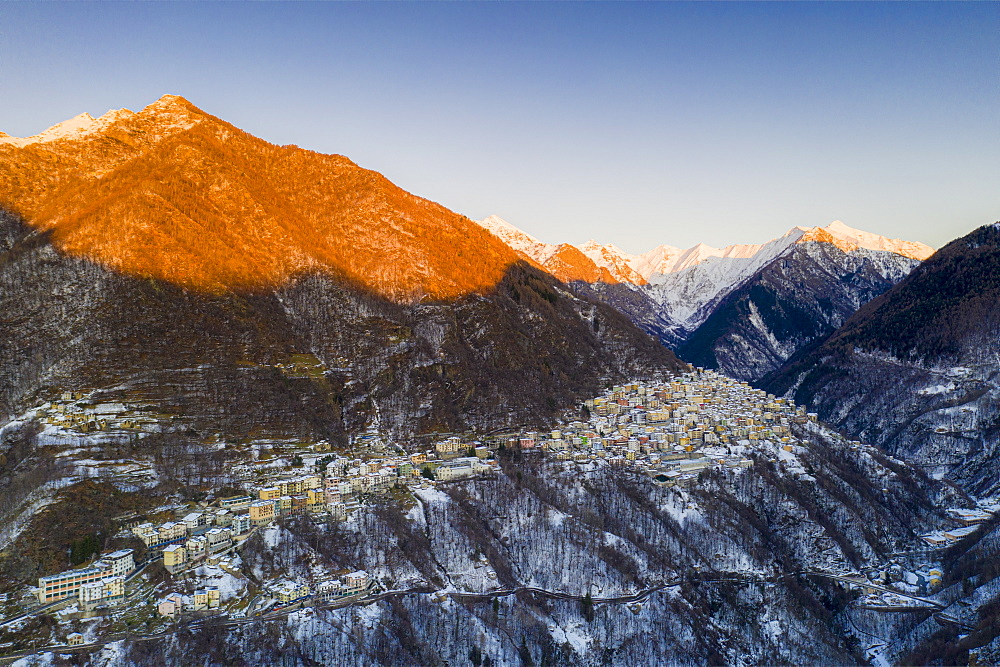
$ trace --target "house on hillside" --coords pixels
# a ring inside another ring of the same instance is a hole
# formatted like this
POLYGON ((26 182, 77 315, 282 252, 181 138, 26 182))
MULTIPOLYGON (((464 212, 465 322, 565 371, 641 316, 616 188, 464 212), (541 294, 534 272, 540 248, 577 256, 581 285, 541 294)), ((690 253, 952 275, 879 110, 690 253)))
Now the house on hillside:
POLYGON ((120 576, 113 576, 98 581, 85 584, 79 590, 79 606, 84 611, 91 611, 99 607, 109 606, 116 606, 122 603, 125 598, 124 578, 120 576))
POLYGON ((195 611, 199 611, 219 608, 221 600, 221 596, 219 588, 215 586, 207 586, 201 589, 197 589, 194 594, 192 608, 195 611))
POLYGON ((184 609, 184 597, 178 593, 170 593, 159 601, 157 605, 157 610, 160 615, 166 617, 173 619, 184 609))

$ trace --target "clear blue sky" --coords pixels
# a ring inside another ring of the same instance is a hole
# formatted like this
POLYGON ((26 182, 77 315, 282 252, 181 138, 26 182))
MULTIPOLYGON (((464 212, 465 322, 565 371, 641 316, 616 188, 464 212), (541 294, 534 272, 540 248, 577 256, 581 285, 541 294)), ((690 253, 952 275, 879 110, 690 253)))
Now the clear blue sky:
POLYGON ((1000 216, 1000 3, 693 3, 416 4, 288 3, 2 3, 0 9, 0 131, 24 137, 86 110, 96 116, 111 108, 140 108, 167 92, 183 95, 201 108, 269 141, 345 155, 412 191, 476 219, 494 213, 549 242, 583 242, 591 236, 637 253, 662 242, 680 246, 758 241, 779 235, 793 225, 818 225, 838 219, 860 228, 938 246, 1000 216))

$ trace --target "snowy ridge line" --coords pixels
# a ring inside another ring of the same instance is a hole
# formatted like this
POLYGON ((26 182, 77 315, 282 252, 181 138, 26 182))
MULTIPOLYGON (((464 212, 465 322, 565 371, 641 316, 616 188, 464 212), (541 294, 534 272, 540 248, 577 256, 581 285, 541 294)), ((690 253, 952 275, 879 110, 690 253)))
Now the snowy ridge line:
MULTIPOLYGON (((687 250, 662 244, 642 254, 630 254, 611 244, 603 244, 591 239, 577 248, 597 266, 607 269, 618 281, 639 284, 644 281, 661 282, 666 275, 681 272, 711 260, 745 260, 735 265, 753 266, 762 264, 782 253, 794 244, 812 241, 831 243, 849 252, 864 249, 894 253, 922 261, 934 253, 934 249, 922 243, 890 238, 850 227, 838 219, 823 227, 795 226, 780 237, 758 244, 734 244, 719 249, 700 242, 687 250)), ((562 246, 543 242, 496 215, 492 215, 476 222, 515 250, 524 254, 543 265, 557 253, 562 246)))

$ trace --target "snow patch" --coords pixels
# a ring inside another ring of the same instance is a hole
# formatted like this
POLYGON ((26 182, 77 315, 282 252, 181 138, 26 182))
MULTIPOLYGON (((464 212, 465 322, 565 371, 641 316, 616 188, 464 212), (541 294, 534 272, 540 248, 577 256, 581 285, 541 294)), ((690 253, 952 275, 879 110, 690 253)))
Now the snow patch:
POLYGON ((916 392, 919 395, 934 395, 951 392, 956 389, 956 385, 953 383, 948 383, 948 385, 940 384, 922 389, 916 392))
POLYGON ((281 530, 276 524, 271 524, 263 531, 262 536, 263 539, 269 548, 274 549, 278 546, 281 541, 281 530))
POLYGON ((432 487, 426 487, 415 491, 413 494, 426 504, 434 506, 441 506, 449 504, 451 500, 447 494, 432 487))

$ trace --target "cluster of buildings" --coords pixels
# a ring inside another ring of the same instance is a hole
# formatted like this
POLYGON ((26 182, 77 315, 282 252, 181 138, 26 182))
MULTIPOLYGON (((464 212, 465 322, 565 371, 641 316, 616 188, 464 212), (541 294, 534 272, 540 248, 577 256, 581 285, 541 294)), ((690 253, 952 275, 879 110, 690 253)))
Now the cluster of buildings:
MULTIPOLYGON (((156 524, 145 522, 132 526, 131 531, 152 551, 162 553, 163 565, 172 574, 186 571, 207 559, 211 562, 246 539, 255 528, 268 525, 279 517, 296 514, 328 514, 338 519, 345 519, 348 511, 356 506, 358 494, 383 492, 400 482, 419 480, 423 465, 435 469, 438 479, 449 480, 480 473, 490 469, 478 456, 439 460, 424 453, 403 457, 367 459, 333 458, 315 473, 288 475, 279 471, 271 478, 256 484, 246 483, 248 494, 222 498, 213 506, 192 511, 186 510, 174 520, 156 524)), ((352 584, 346 584, 342 590, 353 591, 352 584)), ((194 608, 192 603, 177 608, 194 608)), ((334 586, 330 590, 341 590, 334 586)))
POLYGON ((455 458, 447 458, 450 452, 443 452, 438 447, 438 452, 444 459, 434 463, 432 471, 434 478, 439 481, 451 481, 470 477, 492 470, 491 466, 483 460, 491 453, 485 446, 472 446, 468 448, 476 453, 472 456, 459 456, 455 458))
POLYGON ((308 513, 321 513, 328 510, 326 496, 324 490, 323 478, 319 473, 273 479, 253 490, 257 499, 251 502, 248 507, 250 521, 253 526, 266 525, 281 515, 308 513))
POLYGON ((160 422, 159 418, 143 409, 118 402, 95 402, 82 392, 63 392, 58 399, 45 403, 36 409, 36 417, 46 424, 83 433, 116 430, 149 430, 160 422))
MULTIPOLYGON (((433 452, 386 458, 350 459, 343 457, 330 457, 323 468, 312 474, 272 478, 252 489, 256 498, 249 506, 250 521, 255 526, 264 525, 283 515, 307 513, 316 514, 328 512, 336 518, 345 518, 348 511, 353 508, 357 495, 383 493, 398 484, 406 484, 420 478, 422 472, 427 471, 436 479, 446 481, 475 475, 490 470, 490 466, 482 460, 489 454, 486 448, 478 447, 476 456, 451 456, 449 451, 443 451, 439 442, 440 459, 433 452)), ((445 448, 451 448, 458 438, 451 438, 445 448)), ((469 448, 469 444, 454 452, 465 453, 469 448)))
MULTIPOLYGON (((690 484, 700 471, 713 466, 748 467, 753 463, 745 454, 754 443, 791 451, 802 445, 791 434, 790 425, 817 419, 803 408, 710 370, 701 369, 666 381, 620 385, 585 403, 586 421, 575 421, 550 432, 521 432, 505 440, 491 442, 550 452, 558 459, 638 467, 660 485, 690 484)), ((325 457, 317 468, 292 474, 277 468, 255 482, 245 481, 246 494, 220 499, 213 507, 187 508, 172 521, 156 524, 147 522, 132 526, 132 532, 151 550, 162 554, 164 567, 172 573, 182 572, 204 560, 216 558, 245 540, 254 529, 289 514, 325 514, 344 519, 360 494, 377 493, 427 477, 445 482, 485 473, 493 466, 491 447, 454 437, 439 440, 430 451, 404 456, 372 458, 325 457)), ((88 568, 39 579, 38 598, 44 603, 76 595, 84 606, 111 604, 124 598, 124 575, 135 567, 130 552, 114 552, 88 568)), ((281 604, 309 597, 328 602, 367 589, 369 577, 361 571, 313 586, 285 580, 272 593, 281 604)), ((170 616, 184 609, 211 609, 219 606, 218 592, 208 587, 185 599, 177 593, 160 601, 163 615, 170 616)), ((116 426, 129 411, 123 404, 95 404, 80 413, 88 419, 107 419, 116 426)), ((45 408, 55 419, 76 420, 65 408, 66 404, 81 405, 81 398, 71 394, 45 408)))
POLYGON ((944 548, 958 541, 977 530, 979 525, 990 520, 996 511, 1000 511, 1000 506, 986 504, 986 508, 969 509, 965 508, 952 508, 947 510, 948 514, 959 524, 957 527, 946 530, 940 530, 919 536, 923 543, 932 549, 944 548))
POLYGON ((328 514, 338 519, 346 518, 348 511, 354 508, 358 494, 384 492, 395 485, 419 479, 423 466, 433 468, 438 479, 447 481, 481 473, 491 468, 477 456, 438 460, 424 453, 406 457, 363 459, 334 458, 315 473, 291 475, 280 473, 258 484, 247 484, 248 494, 222 498, 212 507, 187 512, 173 521, 157 524, 147 522, 133 526, 132 531, 149 549, 161 552, 165 568, 172 573, 178 573, 227 551, 248 537, 255 528, 267 525, 280 517, 297 514, 328 514))
POLYGON ((367 572, 361 570, 319 582, 312 586, 304 582, 285 580, 279 582, 271 588, 270 592, 275 602, 281 607, 311 599, 316 604, 333 603, 365 593, 369 590, 372 582, 367 572))
POLYGON ((193 595, 185 596, 178 593, 170 593, 158 601, 157 610, 160 615, 171 619, 175 618, 183 611, 207 611, 219 608, 221 603, 221 592, 217 586, 207 586, 195 590, 193 595))
MULTIPOLYGON (((491 469, 482 459, 489 453, 481 446, 476 457, 451 457, 446 453, 439 459, 427 453, 419 453, 408 456, 363 459, 333 458, 321 470, 314 474, 271 479, 253 489, 257 499, 249 505, 250 518, 253 525, 264 525, 285 514, 328 512, 336 518, 345 518, 358 495, 382 493, 401 483, 406 484, 420 478, 422 471, 429 470, 435 479, 446 481, 478 474, 491 469)), ((465 445, 461 452, 466 452, 469 446, 465 445)))
MULTIPOLYGON (((344 601, 368 592, 372 582, 366 571, 355 571, 342 576, 322 581, 312 586, 307 583, 287 579, 279 581, 268 588, 267 593, 274 608, 284 607, 292 604, 311 602, 318 605, 344 601)), ((212 611, 219 608, 221 604, 221 592, 218 586, 205 586, 195 590, 193 594, 188 595, 172 592, 157 601, 157 610, 160 616, 174 619, 182 612, 212 611)))
POLYGON ((801 445, 791 434, 791 424, 816 420, 816 415, 806 412, 805 408, 710 370, 698 370, 664 382, 636 383, 612 387, 603 395, 585 402, 588 421, 574 421, 563 428, 546 433, 526 432, 520 434, 517 443, 522 449, 538 448, 552 453, 558 458, 583 463, 600 461, 610 465, 633 465, 644 469, 656 483, 663 485, 686 484, 693 481, 699 471, 713 466, 750 467, 753 461, 740 454, 747 445, 766 442, 790 452, 801 445))
POLYGON ((371 579, 366 571, 360 570, 346 574, 342 577, 327 580, 317 584, 313 593, 315 600, 319 603, 329 603, 361 594, 367 591, 371 585, 371 579))
POLYGON ((116 551, 105 555, 88 567, 64 572, 39 578, 36 594, 40 603, 46 604, 70 598, 77 598, 81 610, 88 611, 104 606, 113 607, 121 604, 125 598, 125 580, 135 568, 133 553, 131 549, 116 551))
POLYGON ((205 559, 218 555, 229 550, 240 540, 248 536, 253 527, 248 510, 253 498, 244 495, 221 499, 218 507, 188 512, 180 519, 159 524, 147 522, 132 527, 132 533, 144 542, 150 550, 161 552, 165 568, 172 573, 183 571, 205 559))

